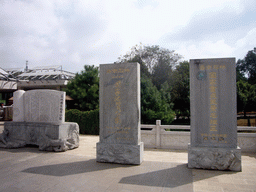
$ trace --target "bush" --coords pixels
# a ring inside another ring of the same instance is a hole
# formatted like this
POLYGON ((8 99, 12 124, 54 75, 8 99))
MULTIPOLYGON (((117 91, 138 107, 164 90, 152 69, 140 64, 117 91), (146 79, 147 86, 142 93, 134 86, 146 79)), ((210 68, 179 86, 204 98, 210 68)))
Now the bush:
POLYGON ((141 114, 141 122, 142 120, 141 124, 155 124, 156 122, 156 120, 161 120, 161 124, 163 125, 167 125, 171 124, 174 119, 174 113, 168 112, 158 112, 148 109, 144 111, 141 114))
POLYGON ((68 122, 74 122, 78 123, 80 131, 80 134, 99 135, 99 109, 88 111, 80 111, 76 109, 69 109, 71 110, 66 110, 65 116, 66 116, 65 120, 68 122))
POLYGON ((168 97, 165 90, 163 89, 160 91, 157 90, 156 86, 154 86, 151 80, 151 79, 142 77, 144 78, 141 78, 141 123, 144 124, 155 124, 156 120, 161 120, 161 123, 167 125, 171 123, 174 119, 174 112, 172 111, 170 103, 168 103, 168 97))

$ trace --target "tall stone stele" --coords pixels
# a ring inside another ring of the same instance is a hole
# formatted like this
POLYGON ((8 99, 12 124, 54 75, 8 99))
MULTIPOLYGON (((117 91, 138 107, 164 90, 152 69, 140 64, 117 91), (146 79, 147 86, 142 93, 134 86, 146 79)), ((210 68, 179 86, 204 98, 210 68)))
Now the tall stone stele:
POLYGON ((97 162, 105 162, 125 164, 141 164, 142 162, 144 146, 141 141, 140 124, 140 65, 137 63, 123 63, 119 64, 104 64, 100 65, 100 141, 97 145, 97 162))
POLYGON ((191 143, 188 149, 188 168, 194 168, 211 169, 222 170, 241 171, 241 150, 237 145, 237 126, 236 93, 236 77, 235 58, 220 58, 216 59, 196 59, 190 60, 190 91, 191 113, 191 143))

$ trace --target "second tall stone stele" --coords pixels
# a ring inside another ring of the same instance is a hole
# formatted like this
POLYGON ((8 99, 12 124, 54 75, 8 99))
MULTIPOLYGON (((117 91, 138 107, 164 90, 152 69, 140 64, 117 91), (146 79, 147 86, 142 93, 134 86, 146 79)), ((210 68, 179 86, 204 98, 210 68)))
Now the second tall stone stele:
POLYGON ((123 63, 121 64, 104 64, 100 65, 100 141, 97 145, 97 162, 105 162, 125 164, 142 164, 144 144, 141 142, 140 125, 141 116, 140 118, 140 65, 137 63, 123 63))
POLYGON ((237 134, 236 83, 236 69, 235 58, 218 58, 214 59, 194 59, 190 60, 190 81, 191 127, 191 144, 188 148, 188 168, 194 168, 211 169, 222 170, 241 171, 241 150, 237 145, 237 134))

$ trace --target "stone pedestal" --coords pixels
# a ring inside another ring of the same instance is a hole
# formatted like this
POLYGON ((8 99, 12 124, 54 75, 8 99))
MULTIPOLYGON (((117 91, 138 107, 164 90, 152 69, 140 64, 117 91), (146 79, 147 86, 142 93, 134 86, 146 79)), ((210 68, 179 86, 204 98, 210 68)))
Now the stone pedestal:
POLYGON ((71 149, 77 148, 79 145, 79 127, 77 123, 68 122, 59 124, 50 123, 34 122, 5 122, 4 126, 4 130, 2 134, 0 134, 0 147, 5 148, 15 148, 24 147, 27 145, 35 145, 39 146, 39 150, 50 151, 65 151, 71 149))
POLYGON ((107 162, 111 163, 130 164, 141 164, 143 159, 143 155, 142 157, 144 147, 143 142, 141 142, 137 145, 115 144, 101 143, 97 143, 97 162, 107 162))
POLYGON ((188 168, 192 168, 211 169, 220 170, 241 171, 241 150, 239 147, 235 148, 224 148, 204 147, 191 147, 189 144, 188 153, 188 168))

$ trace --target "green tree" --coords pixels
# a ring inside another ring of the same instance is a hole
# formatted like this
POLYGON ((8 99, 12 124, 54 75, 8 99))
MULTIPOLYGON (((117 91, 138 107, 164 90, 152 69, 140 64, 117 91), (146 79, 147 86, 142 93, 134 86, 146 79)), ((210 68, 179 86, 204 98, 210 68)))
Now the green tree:
POLYGON ((248 78, 248 82, 251 84, 256 84, 256 48, 253 49, 255 50, 252 50, 248 51, 248 52, 244 59, 240 60, 240 58, 237 63, 237 68, 243 76, 247 76, 248 78))
POLYGON ((245 112, 244 113, 244 117, 246 117, 246 112, 248 112, 254 110, 255 110, 256 106, 256 85, 252 85, 247 82, 241 80, 237 82, 237 108, 238 112, 241 111, 245 112))
POLYGON ((181 116, 185 116, 190 117, 190 93, 189 74, 189 61, 185 61, 180 63, 177 65, 175 70, 173 71, 170 84, 171 84, 171 92, 170 90, 171 95, 171 99, 172 103, 174 103, 173 109, 175 112, 177 117, 181 116))
POLYGON ((133 56, 135 57, 129 58, 131 57, 123 59, 119 58, 119 61, 116 63, 131 63, 136 62, 140 64, 140 67, 141 77, 144 77, 149 78, 151 76, 146 65, 142 60, 142 58, 138 55, 133 56))
POLYGON ((161 85, 165 82, 170 78, 173 67, 176 65, 181 56, 173 52, 175 52, 176 51, 171 51, 167 49, 161 47, 157 45, 147 46, 140 44, 141 45, 136 45, 125 55, 119 58, 118 62, 139 62, 141 65, 142 71, 141 69, 142 75, 142 76, 146 76, 151 78, 154 85, 157 86, 158 90, 162 89, 161 88, 161 85))
POLYGON ((155 120, 159 119, 162 120, 162 123, 169 124, 173 121, 174 115, 172 108, 173 104, 171 102, 169 83, 168 82, 171 76, 172 70, 177 63, 181 56, 167 49, 159 47, 158 45, 149 46, 145 46, 141 44, 132 47, 131 51, 124 55, 118 58, 118 63, 135 62, 140 63, 141 67, 141 105, 142 123, 155 123, 155 120))
POLYGON ((154 85, 159 89, 160 89, 163 84, 169 80, 172 74, 172 70, 174 65, 174 63, 171 63, 170 60, 171 58, 169 56, 165 55, 158 57, 158 63, 153 67, 152 80, 154 85))
POLYGON ((241 81, 247 82, 247 78, 245 77, 244 72, 243 74, 240 70, 240 68, 237 64, 236 67, 236 82, 241 81))
POLYGON ((76 74, 75 78, 68 83, 66 91, 68 95, 70 95, 75 101, 75 105, 78 109, 83 111, 87 111, 99 108, 99 72, 98 67, 91 66, 87 65, 85 65, 83 70, 79 73, 76 74))
POLYGON ((156 120, 161 120, 163 125, 164 124, 169 124, 173 121, 174 117, 174 113, 171 109, 170 105, 167 102, 168 97, 165 93, 164 88, 160 91, 153 85, 152 81, 148 78, 142 77, 141 80, 141 115, 142 123, 145 124, 155 124, 156 120))

